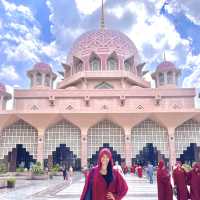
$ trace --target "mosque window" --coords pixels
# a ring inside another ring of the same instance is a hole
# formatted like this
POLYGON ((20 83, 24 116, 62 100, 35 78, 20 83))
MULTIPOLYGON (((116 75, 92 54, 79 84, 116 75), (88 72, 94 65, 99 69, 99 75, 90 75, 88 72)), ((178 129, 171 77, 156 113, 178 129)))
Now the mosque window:
POLYGON ((169 84, 173 84, 173 71, 172 73, 171 71, 167 73, 167 83, 169 84))
POLYGON ((96 58, 94 58, 93 60, 92 58, 91 65, 91 71, 100 71, 101 70, 101 66, 100 59, 96 58))
POLYGON ((30 76, 30 83, 32 88, 33 86, 33 80, 34 82, 33 78, 34 80, 32 73, 30 76))
POLYGON ((95 86, 95 89, 113 89, 113 86, 110 84, 106 82, 103 82, 95 86))
POLYGON ((80 62, 76 64, 74 69, 75 71, 75 73, 82 71, 83 64, 81 63, 83 62, 80 62))
POLYGON ((42 74, 41 73, 37 73, 36 76, 36 85, 41 85, 42 83, 42 74))
POLYGON ((50 86, 50 75, 48 73, 45 77, 45 86, 50 86))
POLYGON ((111 58, 108 59, 108 64, 107 62, 108 66, 107 65, 108 69, 109 70, 117 70, 117 63, 116 59, 111 57, 111 58))
POLYGON ((82 60, 77 57, 73 57, 73 63, 74 69, 74 73, 76 73, 83 70, 83 64, 82 60))
POLYGON ((164 85, 164 74, 163 73, 159 73, 159 81, 160 85, 164 85))
POLYGON ((124 63, 125 67, 126 72, 127 71, 131 71, 131 65, 127 62, 124 63))

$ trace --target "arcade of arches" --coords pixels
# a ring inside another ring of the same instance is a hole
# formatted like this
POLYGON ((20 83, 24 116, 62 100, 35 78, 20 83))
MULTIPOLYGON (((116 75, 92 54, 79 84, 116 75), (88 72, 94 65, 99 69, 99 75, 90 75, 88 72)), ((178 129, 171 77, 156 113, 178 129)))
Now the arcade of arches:
POLYGON ((125 133, 125 129, 107 118, 97 123, 88 129, 87 128, 86 134, 82 134, 81 129, 67 120, 63 120, 53 125, 44 131, 41 138, 41 133, 39 134, 37 129, 36 129, 26 122, 22 120, 17 121, 9 126, 2 129, 0 136, 0 162, 5 162, 11 172, 21 165, 28 168, 37 161, 43 162, 45 167, 46 166, 50 167, 55 164, 70 166, 70 165, 74 167, 74 169, 80 170, 83 166, 96 163, 99 150, 104 147, 108 147, 112 152, 114 160, 118 160, 120 163, 125 161, 127 165, 130 166, 132 162, 138 162, 144 165, 150 160, 156 166, 158 159, 163 159, 172 164, 177 160, 190 163, 200 160, 200 123, 190 119, 174 129, 174 137, 169 137, 168 130, 160 125, 160 124, 150 119, 146 119, 130 129, 129 133, 125 133), (174 151, 170 151, 171 147, 174 147, 174 151))

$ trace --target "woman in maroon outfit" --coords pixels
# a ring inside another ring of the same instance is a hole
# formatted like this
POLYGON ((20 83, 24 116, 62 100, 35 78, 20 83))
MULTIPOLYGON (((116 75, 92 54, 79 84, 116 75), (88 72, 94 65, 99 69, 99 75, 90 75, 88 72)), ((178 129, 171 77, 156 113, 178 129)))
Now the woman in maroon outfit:
POLYGON ((157 180, 158 196, 158 200, 173 200, 173 195, 172 188, 170 180, 170 175, 165 167, 164 162, 162 159, 159 163, 157 171, 157 180))
POLYGON ((181 163, 179 162, 176 163, 176 167, 173 171, 173 175, 174 185, 176 186, 177 192, 177 199, 180 200, 188 200, 189 198, 189 192, 187 188, 187 175, 185 171, 181 166, 181 163))
POLYGON ((125 180, 117 170, 113 169, 113 164, 112 155, 109 149, 105 148, 100 151, 98 159, 98 165, 93 168, 88 176, 81 196, 80 200, 85 200, 88 192, 91 192, 92 196, 90 199, 93 200, 121 200, 126 194, 128 190, 128 187, 125 180), (92 182, 91 189, 89 189, 90 185, 92 182))
POLYGON ((189 181, 190 185, 190 192, 191 200, 200 200, 200 163, 196 163, 193 167, 193 168, 188 174, 189 181))

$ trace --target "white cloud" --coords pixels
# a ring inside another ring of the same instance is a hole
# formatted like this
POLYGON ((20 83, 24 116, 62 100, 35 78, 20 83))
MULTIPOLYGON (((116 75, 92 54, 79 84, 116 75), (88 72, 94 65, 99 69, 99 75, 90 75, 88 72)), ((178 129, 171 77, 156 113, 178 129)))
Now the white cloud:
POLYGON ((191 74, 184 79, 183 83, 183 87, 191 87, 200 88, 200 54, 196 56, 195 56, 190 53, 187 56, 187 60, 184 68, 190 69, 191 70, 191 74))
POLYGON ((35 19, 34 18, 33 15, 31 11, 28 7, 21 5, 17 6, 13 3, 9 3, 11 2, 5 0, 1 0, 2 3, 4 7, 7 12, 8 17, 9 16, 10 16, 14 15, 11 13, 15 13, 18 12, 22 14, 24 14, 22 15, 31 21, 35 19))
MULTIPOLYGON (((101 6, 101 2, 103 2, 100 0, 86 0, 88 1, 84 0, 86 1, 80 0, 75 0, 76 2, 77 7, 80 13, 87 15, 90 15, 91 14, 97 9, 101 6)), ((104 0, 104 1, 105 3, 106 1, 104 0)))
POLYGON ((10 65, 11 66, 5 66, 7 67, 3 66, 0 70, 0 78, 2 79, 13 80, 17 80, 19 79, 19 75, 17 73, 15 69, 15 67, 10 65))

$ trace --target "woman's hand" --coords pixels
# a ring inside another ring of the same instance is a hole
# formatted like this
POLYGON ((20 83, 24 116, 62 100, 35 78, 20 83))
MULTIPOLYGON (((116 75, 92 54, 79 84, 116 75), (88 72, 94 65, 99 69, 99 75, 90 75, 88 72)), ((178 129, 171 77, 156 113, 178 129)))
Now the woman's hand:
POLYGON ((107 198, 108 199, 115 200, 115 199, 114 195, 110 192, 108 192, 106 196, 107 198))

